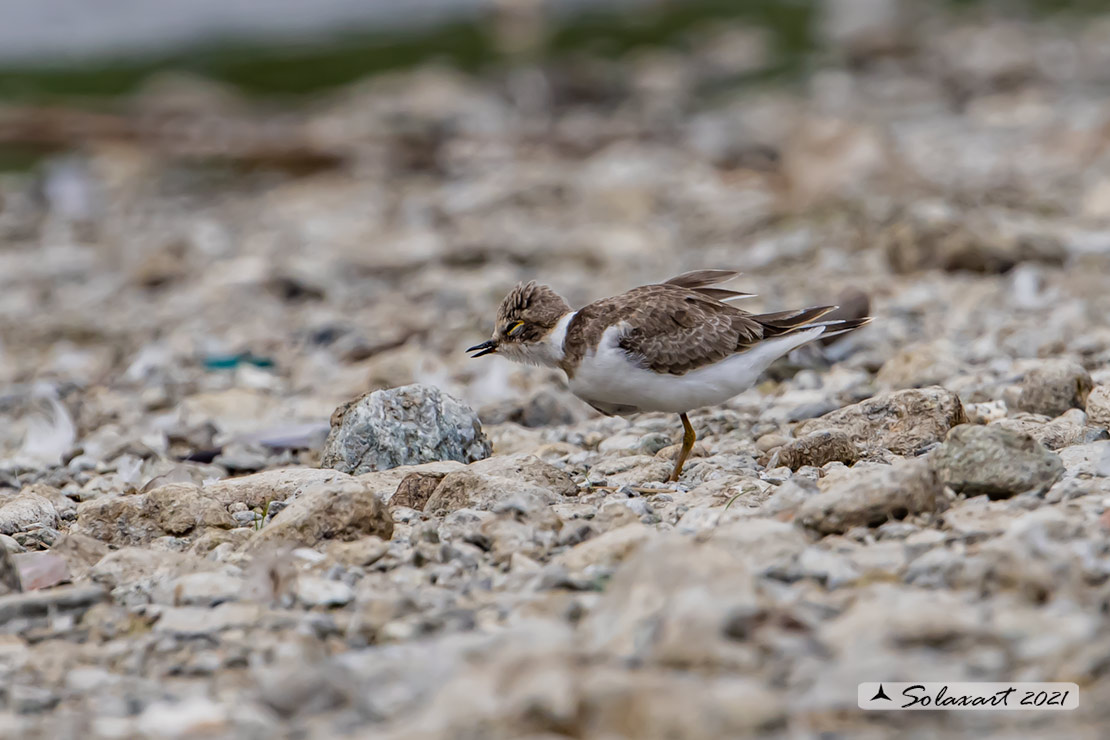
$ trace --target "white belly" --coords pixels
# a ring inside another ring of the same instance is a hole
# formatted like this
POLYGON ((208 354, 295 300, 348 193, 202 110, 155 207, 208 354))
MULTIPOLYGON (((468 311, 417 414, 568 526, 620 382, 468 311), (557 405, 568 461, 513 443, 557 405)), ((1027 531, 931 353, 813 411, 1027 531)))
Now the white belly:
POLYGON ((825 330, 819 326, 808 330, 776 339, 761 342, 748 351, 731 356, 715 364, 694 370, 680 376, 655 373, 634 363, 618 345, 620 334, 616 327, 610 327, 601 338, 596 352, 586 355, 569 384, 570 390, 584 400, 606 406, 626 407, 618 412, 659 411, 680 413, 722 403, 753 386, 771 363, 794 349, 815 339, 825 330))

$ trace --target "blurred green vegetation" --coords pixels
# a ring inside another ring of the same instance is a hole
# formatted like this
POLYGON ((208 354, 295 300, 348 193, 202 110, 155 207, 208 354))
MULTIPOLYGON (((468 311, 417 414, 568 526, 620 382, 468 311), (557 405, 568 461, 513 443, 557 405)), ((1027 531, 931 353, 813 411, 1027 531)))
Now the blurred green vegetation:
MULTIPOLYGON (((351 32, 316 41, 261 43, 228 39, 160 56, 91 60, 68 64, 0 67, 0 99, 8 101, 45 102, 76 98, 101 98, 127 94, 153 73, 170 70, 190 72, 235 85, 247 93, 266 95, 304 94, 338 86, 372 74, 438 60, 470 71, 505 63, 485 18, 464 22, 455 22, 421 32, 401 33, 351 32)), ((719 19, 740 19, 769 30, 776 43, 776 68, 771 72, 791 71, 810 47, 814 0, 772 0, 768 2, 743 2, 736 0, 690 0, 622 12, 595 11, 560 19, 551 31, 544 53, 551 58, 582 51, 612 57, 641 46, 680 46, 689 43, 690 30, 719 19)))
MULTIPOLYGON (((186 50, 129 58, 75 60, 46 64, 0 66, 0 102, 87 102, 127 94, 153 73, 172 70, 193 73, 235 85, 246 93, 260 95, 296 95, 326 90, 376 73, 438 60, 468 71, 494 67, 507 62, 491 34, 489 19, 476 19, 409 33, 357 31, 311 40, 262 43, 235 39, 218 40, 186 50)), ((640 46, 682 47, 691 43, 692 31, 714 20, 735 19, 767 30, 774 41, 773 64, 758 75, 762 78, 795 74, 803 69, 815 46, 813 28, 820 0, 685 0, 658 4, 634 10, 586 12, 556 20, 544 52, 550 60, 581 51, 613 58, 640 46)), ((1110 0, 942 0, 960 12, 988 11, 1023 15, 1090 14, 1110 12, 1110 0)))

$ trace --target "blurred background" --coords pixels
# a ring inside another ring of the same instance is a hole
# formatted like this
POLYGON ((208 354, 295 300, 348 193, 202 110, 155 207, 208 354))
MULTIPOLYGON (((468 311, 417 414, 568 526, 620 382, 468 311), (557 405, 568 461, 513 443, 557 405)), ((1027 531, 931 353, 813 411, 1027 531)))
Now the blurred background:
MULTIPOLYGON (((12 0, 0 5, 0 414, 0 449, 22 463, 58 461, 78 448, 110 459, 125 448, 151 456, 211 458, 234 439, 311 447, 336 405, 364 391, 416 381, 436 383, 482 410, 483 419, 539 426, 581 420, 589 413, 552 386, 558 375, 501 362, 468 363, 461 350, 488 335, 497 302, 518 279, 548 281, 574 305, 697 267, 735 268, 747 273, 735 287, 761 294, 749 308, 771 310, 860 295, 889 320, 873 327, 850 361, 878 378, 850 395, 947 378, 956 367, 1045 355, 1082 338, 1081 353, 1105 353, 1106 330, 1090 331, 1107 306, 1099 280, 1109 244, 1110 18, 1100 2, 847 0, 687 1, 494 0, 110 2, 12 0), (1078 305, 1057 299, 1091 286, 1078 305)), ((250 455, 227 463, 239 470, 267 463, 250 455)))

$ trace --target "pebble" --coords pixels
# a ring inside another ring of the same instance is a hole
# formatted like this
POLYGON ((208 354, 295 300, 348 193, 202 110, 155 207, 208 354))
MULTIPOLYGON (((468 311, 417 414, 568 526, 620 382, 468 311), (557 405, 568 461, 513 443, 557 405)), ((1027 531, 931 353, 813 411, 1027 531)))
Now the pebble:
POLYGON ((1110 386, 1098 385, 1093 388, 1087 398, 1086 410, 1090 423, 1105 429, 1110 429, 1110 386))
POLYGON ((66 560, 62 557, 52 552, 34 552, 12 555, 11 560, 17 570, 20 589, 26 591, 49 588, 63 582, 69 581, 71 577, 66 560))
POLYGON ((831 462, 853 463, 860 458, 860 453, 855 444, 845 432, 838 430, 823 430, 810 433, 800 438, 792 440, 781 447, 776 458, 771 461, 770 466, 785 465, 795 472, 804 466, 820 467, 831 462))
POLYGON ((10 553, 18 553, 23 552, 27 549, 11 536, 4 534, 0 534, 0 547, 10 553))
POLYGON ((70 586, 23 594, 12 594, 0 597, 0 624, 19 618, 36 618, 50 614, 78 616, 108 596, 107 592, 98 586, 70 586))
POLYGON ((330 544, 328 553, 341 563, 352 566, 365 567, 373 564, 385 556, 389 549, 388 543, 375 536, 370 536, 351 542, 337 542, 330 544))
POLYGON ((768 452, 782 446, 786 445, 790 440, 781 434, 773 433, 761 435, 756 441, 756 447, 762 452, 768 452))
POLYGON ((1098 477, 1110 477, 1110 440, 1091 443, 1069 447, 1059 451, 1059 456, 1068 475, 1081 478, 1098 477))
POLYGON ((969 496, 986 495, 994 499, 1010 497, 1026 491, 1044 493, 1063 475, 1065 468, 1061 458, 1029 437, 997 426, 986 427, 965 425, 952 430, 944 444, 932 454, 932 461, 943 482, 955 491, 969 496))
POLYGON ((830 589, 836 589, 851 584, 860 578, 861 574, 849 558, 841 554, 829 551, 812 545, 801 552, 796 563, 796 578, 811 578, 830 589))
POLYGON ((62 699, 57 693, 45 687, 18 684, 7 687, 8 703, 12 710, 19 714, 25 715, 41 713, 51 710, 62 699))
POLYGON ((233 514, 232 517, 238 526, 248 526, 261 521, 261 517, 262 516, 250 511, 238 511, 233 514))
POLYGON ((58 523, 57 512, 49 500, 39 495, 32 493, 21 493, 11 497, 0 497, 0 534, 11 535, 37 527, 56 527, 58 523))
POLYGON ((643 435, 639 440, 638 445, 638 450, 647 455, 654 455, 672 444, 671 438, 664 434, 657 432, 654 432, 643 435))
POLYGON ((558 556, 554 561, 571 572, 584 570, 591 567, 600 567, 609 568, 617 564, 648 540, 652 530, 638 521, 611 530, 576 545, 558 556))
POLYGON ((165 634, 180 638, 195 638, 214 637, 217 633, 230 629, 240 629, 249 627, 257 623, 260 613, 258 605, 243 603, 223 603, 211 608, 192 606, 185 606, 166 608, 160 614, 154 628, 157 633, 165 634))
POLYGON ((1062 414, 1072 408, 1084 408, 1093 384, 1089 374, 1080 364, 1066 360, 1051 360, 1040 363, 1026 374, 1022 381, 1019 405, 1023 410, 1038 414, 1042 414, 1053 418, 1062 414))
POLYGON ((255 553, 289 541, 312 545, 324 539, 349 540, 372 534, 386 541, 393 536, 394 522, 386 504, 370 487, 356 479, 343 479, 329 485, 310 489, 283 510, 267 525, 253 535, 249 546, 255 553))
POLYGON ((137 725, 140 732, 146 737, 174 739, 193 736, 199 733, 215 733, 225 731, 230 725, 228 708, 203 697, 192 697, 179 702, 156 702, 147 707, 138 718, 137 725))
POLYGON ((175 606, 189 606, 212 607, 222 603, 240 600, 243 596, 245 583, 241 577, 227 573, 213 572, 201 572, 183 575, 167 583, 160 598, 156 589, 156 599, 175 606))
POLYGON ((844 434, 862 451, 885 449, 901 455, 911 455, 930 444, 941 441, 951 428, 967 420, 961 403, 957 395, 941 387, 924 388, 889 392, 802 423, 795 428, 795 436, 799 437, 819 431, 839 432, 844 434))
POLYGON ((344 582, 319 578, 298 577, 296 584, 295 591, 298 601, 305 606, 310 608, 315 607, 331 608, 344 606, 352 601, 354 597, 353 589, 344 582))
POLYGON ((912 460, 890 466, 879 465, 824 479, 821 493, 807 498, 798 509, 796 519, 801 525, 823 534, 843 533, 856 526, 876 527, 892 519, 901 519, 923 513, 938 513, 947 508, 948 504, 943 493, 943 485, 926 460, 912 460))

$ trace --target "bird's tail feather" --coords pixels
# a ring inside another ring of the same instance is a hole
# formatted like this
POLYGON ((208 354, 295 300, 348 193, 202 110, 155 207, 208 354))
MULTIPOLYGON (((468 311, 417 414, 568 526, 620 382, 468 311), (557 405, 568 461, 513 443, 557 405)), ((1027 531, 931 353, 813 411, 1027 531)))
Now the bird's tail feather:
POLYGON ((836 306, 819 306, 814 307, 771 313, 754 315, 750 317, 763 326, 765 338, 780 336, 814 326, 814 322, 837 308, 836 306))
POLYGON ((824 325, 828 327, 819 337, 823 340, 828 339, 854 330, 870 324, 874 317, 865 317, 856 319, 836 320, 822 323, 817 325, 824 325))
POLYGON ((757 315, 752 317, 763 326, 765 339, 791 334, 816 327, 827 327, 819 336, 824 340, 854 330, 871 323, 873 317, 866 317, 817 321, 822 317, 836 310, 838 306, 818 306, 804 309, 757 315))

